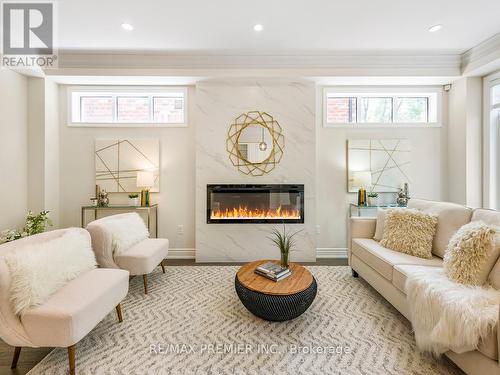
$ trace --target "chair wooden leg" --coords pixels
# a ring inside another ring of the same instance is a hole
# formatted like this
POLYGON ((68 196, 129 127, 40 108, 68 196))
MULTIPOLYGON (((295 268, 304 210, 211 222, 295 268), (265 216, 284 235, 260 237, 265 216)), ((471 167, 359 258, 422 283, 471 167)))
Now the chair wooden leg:
POLYGON ((148 294, 148 279, 146 273, 144 276, 143 274, 144 290, 145 294, 148 294))
POLYGON ((76 345, 73 345, 68 347, 68 351, 69 367, 69 374, 71 375, 75 375, 75 359, 76 345))
POLYGON ((121 308, 121 304, 118 304, 116 307, 117 317, 118 315, 118 321, 121 323, 123 321, 121 308))
POLYGON ((17 366, 17 365, 21 350, 21 347, 15 347, 12 363, 11 365, 11 369, 15 369, 17 366))
POLYGON ((162 268, 163 273, 165 273, 165 267, 163 263, 163 259, 162 262, 160 264, 162 268))

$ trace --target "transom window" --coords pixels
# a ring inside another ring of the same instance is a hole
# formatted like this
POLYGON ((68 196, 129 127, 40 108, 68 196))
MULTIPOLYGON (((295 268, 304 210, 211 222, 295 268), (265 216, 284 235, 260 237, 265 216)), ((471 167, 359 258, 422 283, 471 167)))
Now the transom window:
POLYGON ((356 126, 357 124, 376 125, 395 125, 399 124, 404 125, 438 125, 438 93, 434 92, 429 93, 421 92, 403 92, 399 93, 383 92, 349 92, 349 90, 336 90, 333 88, 325 90, 325 96, 324 100, 325 106, 325 126, 356 126))
POLYGON ((70 124, 74 126, 159 126, 169 124, 182 126, 186 124, 186 89, 176 89, 139 88, 125 89, 120 88, 116 89, 99 87, 81 89, 75 88, 70 90, 70 124))

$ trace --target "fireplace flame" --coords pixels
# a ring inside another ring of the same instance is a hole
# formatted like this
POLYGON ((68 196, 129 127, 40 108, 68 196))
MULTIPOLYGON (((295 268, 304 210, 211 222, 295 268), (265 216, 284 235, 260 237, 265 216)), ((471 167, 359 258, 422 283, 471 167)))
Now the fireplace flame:
POLYGON ((223 209, 225 210, 213 209, 211 211, 211 219, 300 219, 300 211, 297 209, 284 209, 280 206, 274 209, 265 210, 259 209, 250 209, 245 206, 241 206, 230 209, 223 209))

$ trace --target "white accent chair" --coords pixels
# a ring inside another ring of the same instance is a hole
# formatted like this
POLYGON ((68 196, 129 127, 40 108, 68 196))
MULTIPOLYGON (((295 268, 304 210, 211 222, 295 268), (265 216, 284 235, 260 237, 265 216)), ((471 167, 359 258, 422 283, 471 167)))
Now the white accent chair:
POLYGON ((41 305, 33 307, 20 316, 15 314, 10 304, 10 292, 11 278, 9 269, 4 259, 6 255, 22 251, 29 244, 49 241, 60 237, 70 230, 82 231, 88 239, 90 246, 90 235, 82 228, 72 228, 47 232, 0 245, 0 336, 6 343, 15 347, 14 355, 11 368, 16 368, 22 347, 67 347, 69 360, 69 371, 71 375, 75 374, 75 360, 76 344, 92 330, 107 314, 115 308, 121 323, 122 319, 120 303, 126 296, 128 292, 128 272, 123 270, 103 269, 93 269, 82 274, 69 282, 51 296, 46 302, 41 305))
POLYGON ((145 294, 148 294, 148 274, 152 272, 157 266, 161 266, 164 274, 165 268, 163 262, 168 253, 169 245, 168 239, 150 238, 145 239, 129 248, 118 255, 114 255, 113 242, 112 234, 106 224, 111 220, 115 220, 126 215, 132 215, 129 213, 109 216, 91 222, 87 225, 87 229, 91 235, 92 239, 92 246, 96 256, 97 261, 100 267, 125 269, 130 272, 130 275, 142 275, 143 279, 145 294))

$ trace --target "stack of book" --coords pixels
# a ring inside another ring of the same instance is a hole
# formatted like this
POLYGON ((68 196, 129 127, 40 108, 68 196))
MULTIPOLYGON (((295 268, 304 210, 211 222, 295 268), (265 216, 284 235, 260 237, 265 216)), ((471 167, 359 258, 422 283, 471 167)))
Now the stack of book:
POLYGON ((284 279, 291 275, 290 269, 282 267, 278 264, 272 262, 268 262, 258 266, 255 270, 255 273, 265 277, 276 282, 284 279))

